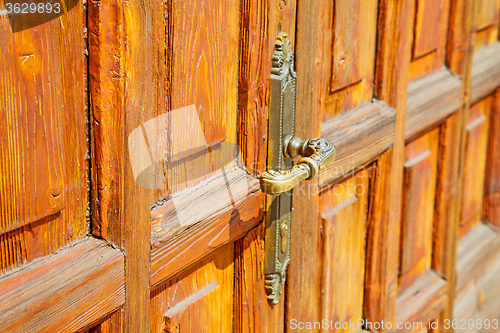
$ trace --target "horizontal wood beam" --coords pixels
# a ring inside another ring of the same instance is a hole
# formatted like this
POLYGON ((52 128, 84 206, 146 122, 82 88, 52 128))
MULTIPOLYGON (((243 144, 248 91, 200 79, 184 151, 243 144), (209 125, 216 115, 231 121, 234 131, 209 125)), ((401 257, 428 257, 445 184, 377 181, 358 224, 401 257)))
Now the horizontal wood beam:
POLYGON ((471 103, 474 103, 493 93, 500 85, 500 42, 497 42, 482 48, 474 53, 472 68, 471 89, 471 98, 470 96, 471 103))
POLYGON ((480 275, 484 273, 484 266, 489 262, 490 258, 500 253, 500 238, 497 232, 491 227, 485 224, 481 223, 468 233, 458 244, 457 263, 456 269, 457 278, 456 289, 458 294, 471 280, 475 279, 480 275))
POLYGON ((74 332, 104 317, 123 305, 125 300, 124 275, 124 255, 119 251, 114 249, 102 241, 90 238, 43 260, 26 266, 20 270, 0 278, 0 332, 74 332))
MULTIPOLYGON (((255 189, 255 191, 233 203, 215 212, 213 211, 204 216, 188 229, 165 242, 160 240, 153 244, 151 252, 151 285, 153 289, 182 270, 198 261, 221 246, 239 238, 252 228, 262 221, 264 194, 255 189)), ((251 186, 255 187, 254 182, 259 182, 254 178, 249 176, 252 182, 251 186)))
POLYGON ((396 112, 385 104, 379 101, 373 101, 322 124, 321 137, 330 141, 336 146, 336 157, 335 162, 320 171, 319 180, 321 189, 339 180, 350 175, 359 167, 367 164, 372 161, 383 152, 391 147, 393 143, 396 112))
MULTIPOLYGON (((396 316, 396 323, 408 323, 421 322, 424 329, 430 320, 436 319, 441 311, 446 307, 447 295, 447 283, 438 274, 431 270, 416 281, 411 287, 406 290, 398 297, 396 307, 397 311, 396 316)), ((395 329, 396 332, 409 332, 418 331, 418 330, 402 329, 395 329)))

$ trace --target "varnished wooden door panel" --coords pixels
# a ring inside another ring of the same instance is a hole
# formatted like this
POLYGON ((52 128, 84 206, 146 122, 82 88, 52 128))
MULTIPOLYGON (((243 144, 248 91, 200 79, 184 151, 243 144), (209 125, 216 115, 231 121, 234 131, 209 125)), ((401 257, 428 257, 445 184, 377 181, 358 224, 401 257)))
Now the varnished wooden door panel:
MULTIPOLYGON (((500 44, 498 40, 498 0, 369 0, 365 1, 261 0, 124 1, 106 0, 79 3, 56 20, 13 34, 6 15, 0 14, 2 53, 8 61, 0 64, 2 132, 0 199, 0 287, 10 289, 0 309, 13 312, 30 294, 14 283, 18 277, 35 286, 50 278, 50 268, 72 267, 81 259, 75 278, 68 272, 36 292, 58 295, 72 301, 56 316, 50 316, 62 308, 49 297, 19 317, 3 322, 20 327, 89 332, 292 332, 294 322, 366 320, 377 322, 438 321, 466 316, 476 319, 498 317, 497 289, 498 257, 498 174, 498 88, 500 84, 500 44), (314 179, 298 187, 293 196, 292 257, 280 303, 272 307, 267 301, 263 280, 265 195, 260 191, 258 177, 266 168, 269 80, 274 41, 279 31, 287 32, 295 53, 295 69, 298 74, 296 132, 301 138, 324 137, 337 146, 337 160, 314 179), (148 163, 158 176, 145 187, 134 168, 148 163), (53 318, 44 326, 35 320, 40 314, 53 318), (8 295, 21 295, 15 304, 8 295)), ((408 329, 378 328, 365 324, 353 330, 428 332, 427 326, 408 329)), ((312 325, 307 331, 337 331, 312 325)))

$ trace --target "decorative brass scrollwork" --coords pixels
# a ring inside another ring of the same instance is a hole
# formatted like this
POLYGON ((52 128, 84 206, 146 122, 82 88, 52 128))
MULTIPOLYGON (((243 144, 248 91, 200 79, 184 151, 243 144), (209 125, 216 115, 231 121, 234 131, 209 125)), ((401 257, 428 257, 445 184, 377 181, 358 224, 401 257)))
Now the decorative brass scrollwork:
POLYGON ((332 162, 335 157, 335 148, 331 143, 323 139, 312 139, 304 141, 295 136, 296 79, 297 75, 294 70, 294 58, 290 41, 285 33, 280 32, 275 43, 275 51, 272 58, 272 66, 270 78, 270 95, 268 137, 268 171, 263 173, 260 180, 262 191, 267 194, 266 207, 265 264, 264 268, 265 278, 265 285, 268 301, 272 304, 278 304, 286 278, 286 269, 290 261, 292 202, 293 187, 303 181, 317 176, 320 168, 332 162), (302 157, 295 166, 293 158, 300 155, 302 157))

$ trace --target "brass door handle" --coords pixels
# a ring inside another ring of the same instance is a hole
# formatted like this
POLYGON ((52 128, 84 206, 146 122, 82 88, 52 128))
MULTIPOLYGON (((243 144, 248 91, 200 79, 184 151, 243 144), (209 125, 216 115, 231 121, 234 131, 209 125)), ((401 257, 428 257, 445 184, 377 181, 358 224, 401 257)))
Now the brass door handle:
POLYGON ((282 171, 276 171, 272 170, 262 173, 260 180, 260 186, 262 191, 269 195, 279 194, 290 190, 303 181, 311 179, 317 175, 320 168, 333 162, 335 158, 335 148, 332 143, 324 139, 310 139, 303 142, 299 137, 289 135, 285 140, 283 147, 283 153, 284 157, 291 157, 302 156, 298 163, 290 169, 282 171))

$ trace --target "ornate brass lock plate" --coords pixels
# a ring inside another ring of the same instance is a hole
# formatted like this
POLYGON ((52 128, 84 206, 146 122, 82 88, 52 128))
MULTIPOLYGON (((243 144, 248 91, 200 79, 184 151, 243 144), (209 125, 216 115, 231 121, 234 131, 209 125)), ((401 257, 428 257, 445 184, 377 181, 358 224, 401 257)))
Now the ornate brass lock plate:
MULTIPOLYGON (((270 80, 270 97, 268 135, 268 170, 273 170, 278 173, 286 173, 293 165, 293 158, 284 156, 283 149, 287 136, 295 134, 296 76, 294 69, 294 59, 291 44, 285 33, 281 32, 278 36, 275 45, 275 49, 272 59, 272 66, 270 80)), ((267 209, 266 218, 265 267, 265 285, 268 301, 273 304, 277 304, 286 279, 286 269, 290 259, 291 229, 292 190, 276 195, 268 195, 266 202, 267 209)))

